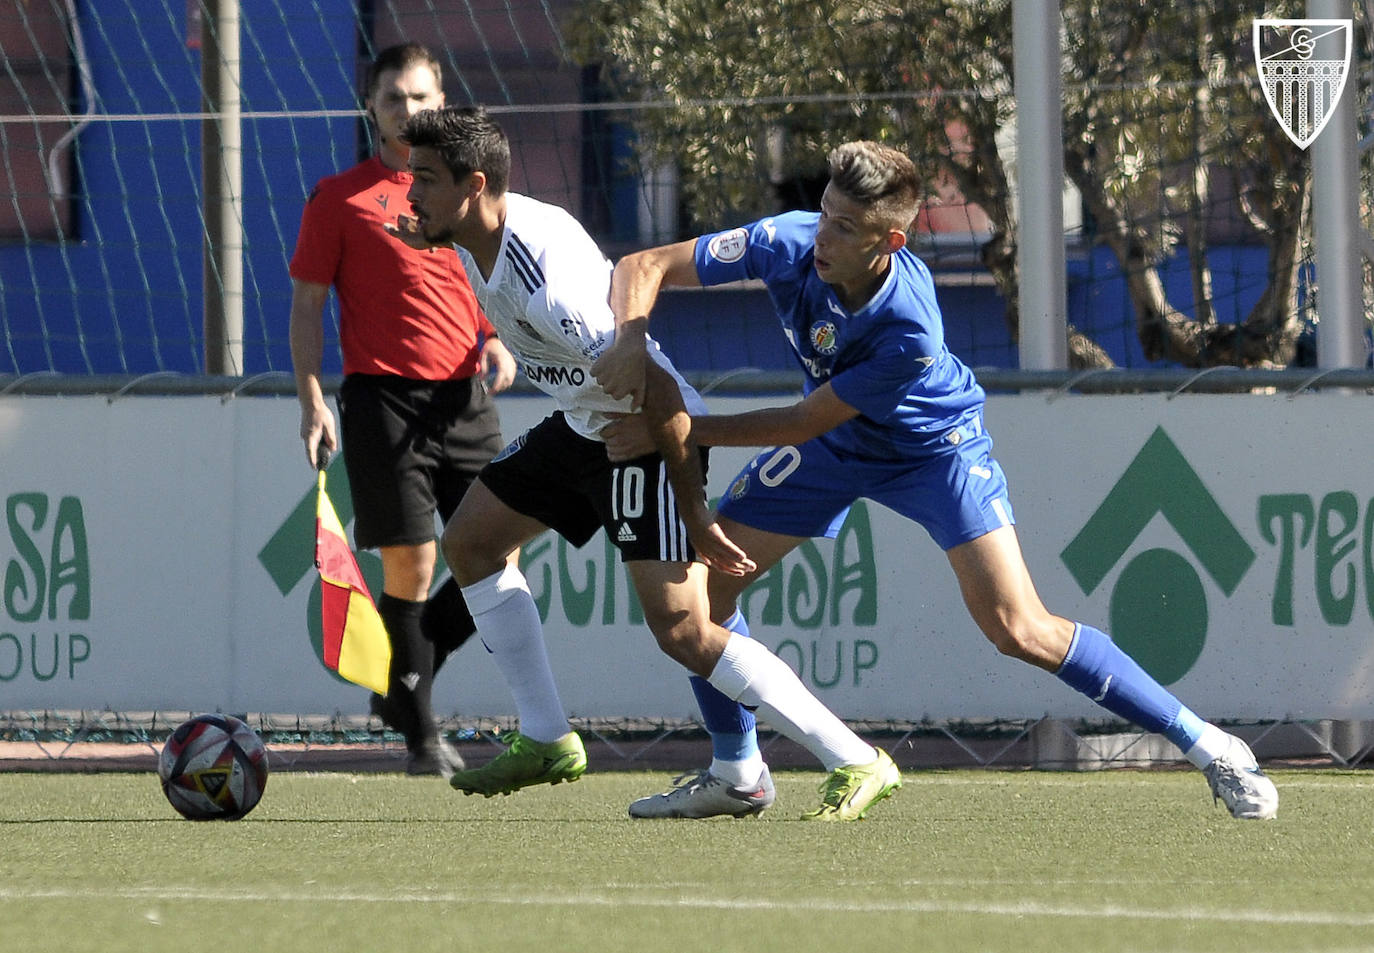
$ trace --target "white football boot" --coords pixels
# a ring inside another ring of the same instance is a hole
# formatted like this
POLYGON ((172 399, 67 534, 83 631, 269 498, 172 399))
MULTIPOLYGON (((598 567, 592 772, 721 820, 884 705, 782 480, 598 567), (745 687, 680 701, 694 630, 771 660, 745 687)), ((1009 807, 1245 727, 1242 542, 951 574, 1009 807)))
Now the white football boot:
POLYGON ((1228 750, 1203 769, 1215 800, 1221 800, 1236 819, 1271 819, 1276 815, 1279 797, 1276 787, 1260 768, 1249 746, 1239 738, 1231 736, 1228 750))
POLYGON ((741 787, 732 786, 704 770, 674 778, 674 789, 636 800, 627 808, 632 818, 685 818, 698 819, 719 816, 741 817, 759 814, 774 803, 775 791, 769 770, 765 765, 759 779, 755 784, 741 787))

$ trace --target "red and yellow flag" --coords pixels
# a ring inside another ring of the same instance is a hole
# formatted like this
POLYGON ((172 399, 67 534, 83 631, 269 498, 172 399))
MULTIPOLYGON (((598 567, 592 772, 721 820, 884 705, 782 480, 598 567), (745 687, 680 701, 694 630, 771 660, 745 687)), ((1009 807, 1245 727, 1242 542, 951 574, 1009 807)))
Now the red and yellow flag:
POLYGON ((324 664, 344 678, 383 695, 387 693, 391 651, 388 635, 345 536, 341 523, 325 489, 325 471, 320 469, 318 479, 315 562, 321 577, 324 664))

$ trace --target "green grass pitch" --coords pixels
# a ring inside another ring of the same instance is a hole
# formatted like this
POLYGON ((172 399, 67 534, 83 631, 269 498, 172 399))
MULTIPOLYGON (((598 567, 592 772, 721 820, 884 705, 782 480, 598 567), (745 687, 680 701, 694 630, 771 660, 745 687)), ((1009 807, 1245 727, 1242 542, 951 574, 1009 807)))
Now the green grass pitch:
POLYGON ((628 820, 625 804, 671 780, 659 773, 594 772, 575 784, 531 789, 506 798, 463 797, 440 780, 384 774, 275 773, 257 810, 239 823, 191 823, 174 815, 152 774, 0 774, 0 950, 30 953, 151 953, 192 950, 538 953, 701 951, 788 953, 841 950, 1144 953, 1171 951, 1270 953, 1374 950, 1374 771, 1275 771, 1282 800, 1277 821, 1237 822, 1213 804, 1200 774, 1188 771, 1065 773, 994 771, 907 771, 905 786, 861 823, 816 824, 796 820, 815 801, 819 772, 778 773, 779 803, 759 819, 655 822, 628 820))

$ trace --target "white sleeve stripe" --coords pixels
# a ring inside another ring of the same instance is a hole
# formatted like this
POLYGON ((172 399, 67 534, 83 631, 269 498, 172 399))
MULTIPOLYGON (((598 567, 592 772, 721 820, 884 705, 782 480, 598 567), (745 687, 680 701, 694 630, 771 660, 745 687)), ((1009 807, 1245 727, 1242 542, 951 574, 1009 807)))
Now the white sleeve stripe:
POLYGON ((996 498, 991 501, 991 505, 993 509, 1000 521, 1000 525, 1004 527, 1012 524, 1012 522, 1006 508, 1003 498, 996 498))

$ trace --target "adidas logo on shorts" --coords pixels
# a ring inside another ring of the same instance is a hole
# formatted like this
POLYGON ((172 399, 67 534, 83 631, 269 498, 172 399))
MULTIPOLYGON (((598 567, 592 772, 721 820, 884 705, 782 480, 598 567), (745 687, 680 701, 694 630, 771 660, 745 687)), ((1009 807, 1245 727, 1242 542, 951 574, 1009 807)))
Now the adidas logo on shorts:
POLYGON ((637 541, 637 536, 630 528, 627 523, 622 523, 618 531, 617 538, 618 542, 632 542, 637 541))

